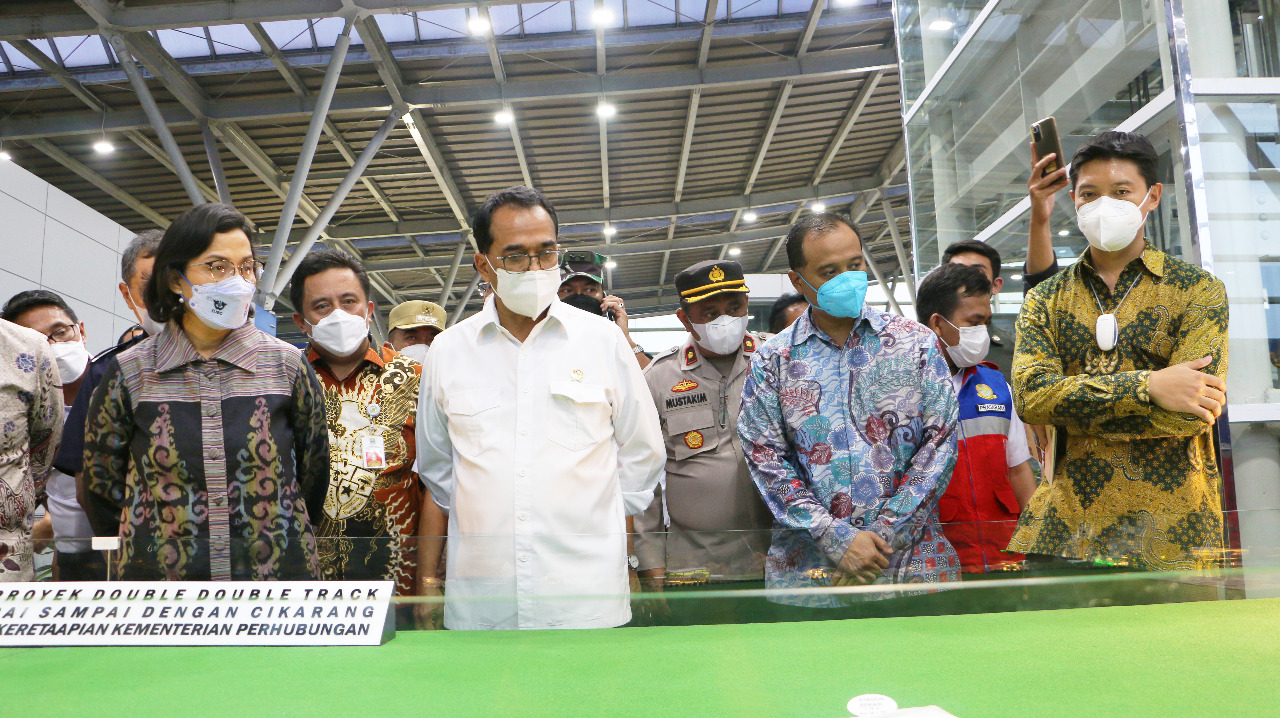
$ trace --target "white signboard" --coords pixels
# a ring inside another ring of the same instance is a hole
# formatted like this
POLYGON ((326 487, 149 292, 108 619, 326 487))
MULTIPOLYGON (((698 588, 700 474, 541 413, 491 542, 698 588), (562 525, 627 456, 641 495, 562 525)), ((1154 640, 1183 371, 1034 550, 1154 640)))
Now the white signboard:
POLYGON ((394 636, 394 622, 387 620, 394 587, 392 581, 357 581, 327 582, 293 581, 269 582, 238 581, 234 582, 72 582, 0 583, 0 646, 181 645, 379 645, 394 636))

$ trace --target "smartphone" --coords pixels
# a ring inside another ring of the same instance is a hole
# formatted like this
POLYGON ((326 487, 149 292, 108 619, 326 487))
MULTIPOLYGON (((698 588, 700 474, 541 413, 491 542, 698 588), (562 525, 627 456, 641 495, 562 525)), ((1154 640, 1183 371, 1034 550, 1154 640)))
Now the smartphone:
POLYGON ((1060 169, 1065 165, 1055 118, 1051 116, 1031 124, 1031 133, 1037 157, 1042 158, 1052 153, 1056 155, 1055 159, 1043 168, 1042 176, 1046 176, 1060 169))

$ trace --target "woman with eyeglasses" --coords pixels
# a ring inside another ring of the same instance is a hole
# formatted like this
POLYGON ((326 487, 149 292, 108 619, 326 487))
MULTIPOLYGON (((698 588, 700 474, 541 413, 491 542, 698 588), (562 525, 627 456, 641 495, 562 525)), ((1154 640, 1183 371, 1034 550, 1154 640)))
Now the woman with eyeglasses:
POLYGON ((207 580, 306 579, 319 577, 312 517, 320 515, 329 477, 328 438, 321 385, 298 349, 257 330, 247 319, 262 264, 255 259, 252 227, 246 217, 228 205, 205 204, 186 211, 165 231, 144 296, 149 315, 166 326, 163 331, 116 356, 95 392, 88 413, 80 498, 97 536, 119 535, 122 545, 112 574, 125 579, 207 580))

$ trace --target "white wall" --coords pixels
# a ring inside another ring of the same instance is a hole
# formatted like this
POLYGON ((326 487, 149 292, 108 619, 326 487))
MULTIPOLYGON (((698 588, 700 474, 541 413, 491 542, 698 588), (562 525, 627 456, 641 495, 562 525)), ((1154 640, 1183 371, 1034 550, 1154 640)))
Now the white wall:
POLYGON ((137 321, 119 294, 120 252, 137 233, 123 227, 10 161, 0 161, 0 305, 20 291, 38 288, 48 289, 62 296, 85 324, 87 348, 94 354, 112 346, 118 336, 137 321))

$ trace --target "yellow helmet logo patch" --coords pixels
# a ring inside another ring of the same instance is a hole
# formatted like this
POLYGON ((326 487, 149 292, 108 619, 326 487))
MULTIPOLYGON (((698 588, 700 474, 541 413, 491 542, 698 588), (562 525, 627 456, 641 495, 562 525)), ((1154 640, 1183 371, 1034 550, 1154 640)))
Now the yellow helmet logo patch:
POLYGON ((710 270, 708 277, 711 282, 719 282, 724 279, 725 275, 722 269, 717 265, 710 270))
POLYGON ((691 380, 686 379, 681 381, 672 387, 670 391, 678 393, 685 392, 696 388, 700 385, 696 382, 691 380))

